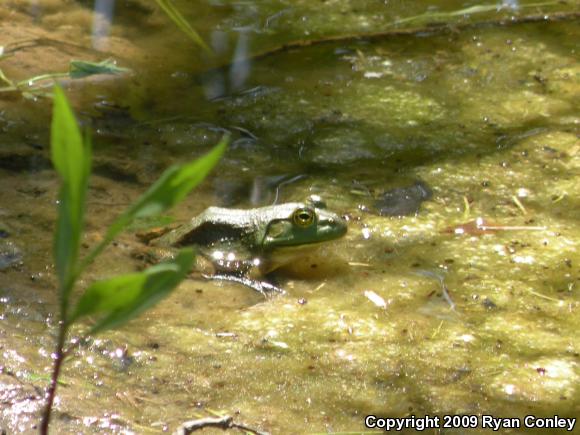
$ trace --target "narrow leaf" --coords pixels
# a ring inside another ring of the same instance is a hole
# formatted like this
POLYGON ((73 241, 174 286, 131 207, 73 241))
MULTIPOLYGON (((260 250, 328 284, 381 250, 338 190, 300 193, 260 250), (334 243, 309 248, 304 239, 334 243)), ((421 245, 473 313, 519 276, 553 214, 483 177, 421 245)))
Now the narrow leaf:
POLYGON ((75 197, 78 197, 82 186, 82 177, 83 171, 79 171, 79 162, 82 167, 86 158, 81 135, 77 125, 76 120, 67 100, 62 90, 59 86, 55 86, 54 93, 54 97, 53 114, 51 134, 51 156, 53 165, 61 177, 63 182, 69 184, 68 189, 72 192, 75 197))
POLYGON ((77 125, 75 117, 61 88, 56 86, 54 90, 54 105, 51 132, 51 156, 53 164, 61 179, 57 224, 54 243, 54 255, 57 274, 64 294, 60 295, 63 301, 67 299, 77 262, 81 234, 82 234, 86 194, 90 170, 91 152, 89 143, 84 143, 77 125))
POLYGON ((108 236, 112 238, 127 225, 136 218, 145 218, 159 215, 183 200, 193 188, 203 180, 220 159, 226 148, 229 138, 225 136, 212 150, 200 158, 181 166, 174 166, 165 171, 149 190, 143 194, 131 208, 111 225, 108 236))
POLYGON ((84 316, 93 315, 102 315, 92 329, 91 334, 107 329, 115 328, 132 319, 170 294, 187 275, 193 264, 194 254, 192 249, 181 250, 174 259, 149 268, 142 272, 119 276, 106 280, 96 282, 87 289, 81 297, 68 320, 69 324, 84 316))
POLYGON ((71 60, 69 66, 69 76, 73 79, 77 79, 98 74, 120 74, 131 71, 130 69, 117 66, 112 59, 107 59, 100 62, 92 62, 80 60, 71 60))

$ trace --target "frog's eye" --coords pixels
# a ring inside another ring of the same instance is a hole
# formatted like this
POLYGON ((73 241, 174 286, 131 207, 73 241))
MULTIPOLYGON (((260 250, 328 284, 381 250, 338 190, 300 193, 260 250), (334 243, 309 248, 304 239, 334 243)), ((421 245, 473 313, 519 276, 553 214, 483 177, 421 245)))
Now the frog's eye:
POLYGON ((293 212, 292 219, 297 226, 305 228, 313 224, 316 218, 316 214, 314 210, 310 208, 298 208, 293 212))

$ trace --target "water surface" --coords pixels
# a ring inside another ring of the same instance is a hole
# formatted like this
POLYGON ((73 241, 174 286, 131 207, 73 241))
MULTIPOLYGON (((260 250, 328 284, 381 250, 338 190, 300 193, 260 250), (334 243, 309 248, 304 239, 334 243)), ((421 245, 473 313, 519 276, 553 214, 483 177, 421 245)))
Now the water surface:
MULTIPOLYGON (((170 298, 123 329, 96 337, 78 349, 65 366, 52 431, 60 433, 153 433, 174 429, 183 421, 217 412, 232 414, 249 425, 275 433, 359 433, 368 414, 392 417, 454 414, 489 414, 499 417, 579 415, 578 267, 580 142, 578 138, 580 83, 578 20, 492 25, 503 17, 571 12, 579 6, 574 2, 531 6, 531 2, 507 2, 510 9, 417 19, 397 24, 404 17, 455 11, 479 5, 473 2, 220 2, 175 2, 217 54, 211 59, 180 34, 150 2, 136 1, 115 5, 113 22, 94 14, 89 3, 6 1, 0 8, 0 29, 13 56, 0 60, 5 76, 20 80, 49 71, 65 71, 71 57, 97 61, 110 56, 133 74, 64 83, 82 123, 93 129, 95 156, 84 250, 98 242, 110 222, 168 166, 200 155, 230 131, 233 143, 212 177, 160 223, 183 222, 209 205, 251 207, 321 195, 331 209, 349 218, 349 234, 275 275, 289 294, 266 300, 243 286, 188 280, 170 298), (432 195, 415 195, 407 216, 378 215, 381 201, 416 185, 426 185, 432 195), (370 38, 332 38, 380 32, 412 28, 408 33, 370 38), (279 50, 280 45, 298 42, 292 49, 279 50), (442 30, 440 22, 455 24, 442 30)), ((26 99, 16 92, 0 94, 0 274, 1 428, 10 433, 34 432, 55 340, 57 299, 51 252, 58 182, 48 159, 49 99, 26 99)), ((129 254, 136 243, 134 229, 118 239, 82 280, 81 285, 139 267, 129 254)), ((468 433, 488 433, 479 426, 468 433)))

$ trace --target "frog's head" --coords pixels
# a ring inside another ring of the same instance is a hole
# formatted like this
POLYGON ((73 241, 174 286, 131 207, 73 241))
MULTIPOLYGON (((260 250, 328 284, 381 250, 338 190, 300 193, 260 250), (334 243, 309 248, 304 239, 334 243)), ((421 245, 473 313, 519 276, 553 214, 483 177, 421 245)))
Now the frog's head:
POLYGON ((295 247, 328 241, 342 237, 347 231, 347 225, 344 219, 332 212, 324 209, 322 203, 290 203, 272 207, 275 211, 266 224, 262 240, 262 249, 271 250, 283 247, 295 247))

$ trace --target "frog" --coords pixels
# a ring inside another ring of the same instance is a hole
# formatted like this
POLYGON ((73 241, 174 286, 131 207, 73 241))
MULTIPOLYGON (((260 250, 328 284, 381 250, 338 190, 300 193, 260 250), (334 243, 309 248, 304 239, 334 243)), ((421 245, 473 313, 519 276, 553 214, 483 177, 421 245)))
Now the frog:
POLYGON ((179 248, 194 247, 198 254, 195 269, 205 278, 238 282, 265 295, 275 293, 286 293, 282 289, 264 279, 266 275, 313 250, 315 246, 340 238, 347 233, 347 222, 336 213, 326 209, 325 203, 318 197, 314 197, 304 202, 292 202, 249 209, 224 208, 212 206, 182 225, 166 231, 159 231, 151 235, 140 237, 151 247, 156 249, 156 256, 163 258, 172 257, 179 248))

